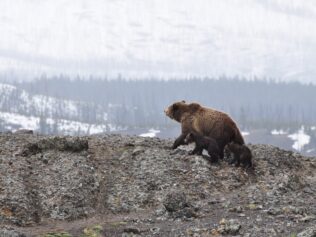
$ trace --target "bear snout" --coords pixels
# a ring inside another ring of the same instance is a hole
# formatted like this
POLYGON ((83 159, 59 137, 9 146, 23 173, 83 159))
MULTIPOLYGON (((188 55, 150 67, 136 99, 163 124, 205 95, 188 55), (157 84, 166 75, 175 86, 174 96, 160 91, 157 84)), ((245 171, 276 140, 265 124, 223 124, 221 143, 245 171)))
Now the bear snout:
POLYGON ((168 108, 164 110, 165 115, 170 118, 173 119, 172 112, 171 110, 170 112, 170 108, 168 108))

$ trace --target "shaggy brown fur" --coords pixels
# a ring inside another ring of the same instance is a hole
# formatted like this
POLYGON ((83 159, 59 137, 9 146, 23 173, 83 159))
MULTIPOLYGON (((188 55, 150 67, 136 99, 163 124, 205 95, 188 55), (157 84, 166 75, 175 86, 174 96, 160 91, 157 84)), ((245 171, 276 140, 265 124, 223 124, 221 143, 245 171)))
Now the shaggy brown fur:
POLYGON ((219 158, 219 148, 217 143, 216 140, 205 136, 201 136, 196 134, 190 133, 186 136, 186 137, 184 141, 187 144, 194 142, 195 142, 195 146, 194 150, 189 153, 192 154, 202 155, 203 149, 205 149, 207 150, 212 162, 217 162, 219 158))
POLYGON ((234 153, 234 158, 232 162, 230 163, 236 163, 236 166, 239 166, 241 162, 246 168, 251 167, 252 167, 252 154, 249 148, 245 145, 244 144, 242 145, 231 142, 231 143, 228 144, 227 147, 230 151, 234 153))
POLYGON ((182 131, 180 136, 176 139, 173 145, 173 149, 174 149, 181 145, 185 144, 184 141, 185 137, 190 133, 199 134, 197 135, 206 136, 215 139, 219 147, 220 153, 220 157, 223 158, 224 154, 223 152, 225 145, 232 141, 239 144, 244 144, 244 140, 235 122, 225 113, 209 108, 203 107, 197 103, 191 103, 189 104, 184 101, 180 101, 182 102, 177 102, 171 105, 165 110, 165 114, 172 119, 180 123, 182 131))

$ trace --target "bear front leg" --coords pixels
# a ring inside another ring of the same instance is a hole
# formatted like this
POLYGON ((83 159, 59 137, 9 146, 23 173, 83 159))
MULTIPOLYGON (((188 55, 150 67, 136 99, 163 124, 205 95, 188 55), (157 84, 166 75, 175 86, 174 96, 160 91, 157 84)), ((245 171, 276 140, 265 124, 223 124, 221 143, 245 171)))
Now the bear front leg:
POLYGON ((218 154, 213 154, 212 161, 212 162, 217 163, 220 158, 218 154))
POLYGON ((176 149, 178 146, 183 145, 185 144, 184 140, 187 134, 181 134, 175 141, 172 147, 172 149, 176 149))
POLYGON ((237 153, 236 155, 234 155, 236 163, 236 165, 234 166, 239 167, 240 165, 240 157, 237 153))
POLYGON ((222 161, 224 158, 224 149, 222 149, 220 150, 218 155, 220 156, 218 156, 222 161))
POLYGON ((219 159, 219 155, 217 153, 213 152, 208 152, 208 155, 209 153, 211 163, 217 163, 219 159))
POLYGON ((242 154, 240 157, 240 161, 245 168, 249 168, 253 166, 252 165, 251 157, 246 156, 248 155, 242 154))
POLYGON ((217 146, 218 145, 214 146, 215 145, 211 143, 210 145, 209 143, 208 149, 209 150, 207 150, 210 157, 210 159, 211 163, 215 163, 218 162, 218 161, 220 157, 220 151, 217 146))
POLYGON ((194 149, 188 153, 190 154, 188 155, 195 155, 193 154, 202 155, 203 148, 200 147, 196 145, 194 149))
POLYGON ((240 160, 237 160, 237 162, 235 166, 238 167, 240 166, 240 160))
POLYGON ((233 158, 230 162, 229 160, 229 164, 233 164, 236 163, 238 159, 236 154, 233 153, 233 158))

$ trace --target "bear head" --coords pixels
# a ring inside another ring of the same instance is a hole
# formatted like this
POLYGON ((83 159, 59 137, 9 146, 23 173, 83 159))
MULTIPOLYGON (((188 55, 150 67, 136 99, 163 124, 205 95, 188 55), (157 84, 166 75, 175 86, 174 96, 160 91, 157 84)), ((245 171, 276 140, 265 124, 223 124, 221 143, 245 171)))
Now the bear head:
POLYGON ((188 106, 184 100, 183 101, 177 102, 174 103, 164 110, 165 114, 170 118, 178 122, 182 121, 181 120, 182 115, 186 110, 186 109, 188 106))

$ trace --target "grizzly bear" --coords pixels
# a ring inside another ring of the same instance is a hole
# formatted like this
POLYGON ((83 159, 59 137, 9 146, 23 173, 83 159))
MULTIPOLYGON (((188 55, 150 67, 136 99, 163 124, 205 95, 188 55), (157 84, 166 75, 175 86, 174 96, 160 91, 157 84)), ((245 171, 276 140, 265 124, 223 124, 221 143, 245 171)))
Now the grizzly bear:
POLYGON ((234 157, 231 163, 231 164, 236 163, 236 166, 239 166, 241 162, 242 163, 244 167, 249 168, 247 167, 252 167, 252 154, 249 148, 245 145, 244 144, 242 145, 232 142, 228 144, 227 143, 227 147, 233 154, 234 152, 234 157))
POLYGON ((175 141, 172 147, 174 149, 181 145, 185 145, 184 140, 189 133, 193 133, 215 139, 218 145, 220 158, 224 158, 224 147, 230 142, 234 142, 241 145, 244 144, 244 140, 236 124, 226 113, 209 108, 204 107, 197 103, 187 103, 184 101, 180 101, 182 102, 177 102, 171 105, 164 111, 166 115, 177 122, 181 123, 181 134, 175 141))
POLYGON ((186 137, 184 141, 187 144, 194 142, 195 142, 195 146, 194 150, 189 153, 192 154, 202 155, 203 149, 207 150, 212 162, 217 162, 219 158, 219 148, 217 142, 212 138, 207 137, 192 133, 189 133, 186 137))

